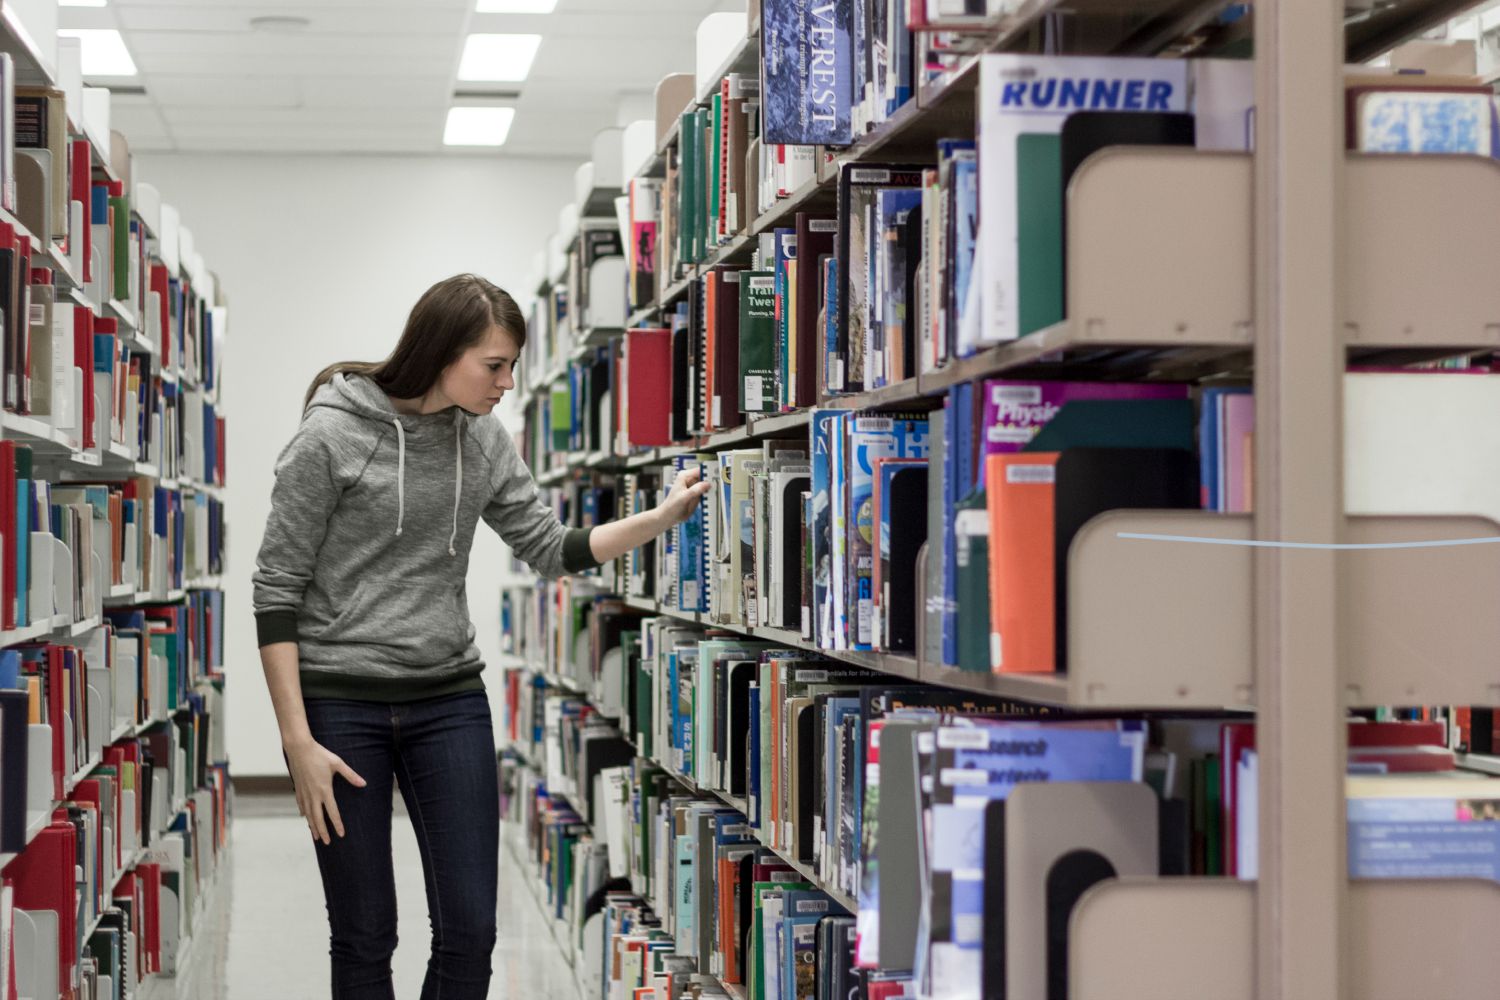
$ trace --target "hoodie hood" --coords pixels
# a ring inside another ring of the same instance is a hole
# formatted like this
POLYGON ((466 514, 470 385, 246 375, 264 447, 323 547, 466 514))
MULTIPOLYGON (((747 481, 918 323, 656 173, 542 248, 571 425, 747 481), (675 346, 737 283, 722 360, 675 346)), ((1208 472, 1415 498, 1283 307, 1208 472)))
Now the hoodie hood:
POLYGON ((458 532, 458 516, 462 493, 463 473, 463 436, 471 415, 456 406, 431 414, 411 415, 398 413, 385 393, 370 379, 360 375, 348 376, 341 372, 318 389, 308 407, 308 413, 318 407, 326 407, 352 414, 372 422, 383 433, 386 428, 393 428, 397 439, 398 462, 397 483, 398 511, 394 534, 399 537, 404 529, 405 469, 409 438, 413 447, 425 447, 451 440, 455 454, 454 503, 448 551, 450 557, 456 556, 455 542, 458 532))

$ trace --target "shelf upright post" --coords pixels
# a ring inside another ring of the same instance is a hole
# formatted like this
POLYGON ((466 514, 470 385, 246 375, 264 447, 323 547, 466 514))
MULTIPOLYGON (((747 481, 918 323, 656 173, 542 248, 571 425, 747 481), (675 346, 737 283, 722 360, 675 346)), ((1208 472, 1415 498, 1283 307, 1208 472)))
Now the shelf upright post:
MULTIPOLYGON (((1336 0, 1257 0, 1255 11, 1256 94, 1255 213, 1255 391, 1257 399, 1255 535, 1260 540, 1337 543, 1342 527, 1342 377, 1344 363, 1338 283, 1343 191, 1342 4, 1336 0)), ((1255 559, 1255 677, 1258 717, 1260 823, 1256 921, 1256 997, 1271 1000, 1315 997, 1337 1000, 1346 994, 1346 868, 1344 782, 1345 761, 1336 556, 1334 550, 1261 548, 1255 559)))

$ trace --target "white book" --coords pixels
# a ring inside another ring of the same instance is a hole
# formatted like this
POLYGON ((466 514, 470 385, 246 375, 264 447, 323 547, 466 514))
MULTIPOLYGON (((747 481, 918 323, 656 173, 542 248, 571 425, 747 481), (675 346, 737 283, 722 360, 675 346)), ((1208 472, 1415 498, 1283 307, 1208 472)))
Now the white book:
POLYGON ((1188 60, 986 54, 980 57, 979 108, 980 217, 985 221, 981 235, 983 288, 979 296, 984 316, 978 332, 979 343, 966 343, 961 330, 957 353, 963 357, 981 346, 1021 337, 1019 310, 1018 190, 1017 139, 1024 134, 1057 134, 1074 111, 1182 112, 1188 110, 1188 60))

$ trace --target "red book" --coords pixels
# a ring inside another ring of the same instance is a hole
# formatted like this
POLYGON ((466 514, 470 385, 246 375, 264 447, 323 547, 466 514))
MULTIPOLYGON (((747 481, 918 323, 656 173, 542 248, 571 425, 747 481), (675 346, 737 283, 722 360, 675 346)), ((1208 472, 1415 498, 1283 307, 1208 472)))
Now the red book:
MULTIPOLYGON (((4 573, 0 585, 0 626, 7 630, 16 629, 18 607, 16 586, 18 578, 17 559, 18 545, 5 543, 0 560, 0 573, 4 573)), ((14 441, 0 441, 0 525, 15 525, 17 521, 16 476, 16 445, 14 441)))
POLYGON ((162 967, 161 954, 160 909, 161 864, 141 864, 135 866, 143 899, 142 916, 138 926, 143 948, 148 958, 149 972, 160 972, 162 967))
POLYGON ((1444 746, 1446 741, 1445 726, 1441 721, 1400 721, 1366 722, 1351 721, 1348 727, 1348 744, 1350 748, 1444 746))
POLYGON ((5 878, 15 883, 14 905, 17 909, 56 912, 58 919, 58 980, 63 1000, 73 1000, 77 993, 71 986, 78 942, 77 911, 75 895, 76 830, 62 811, 60 820, 56 812, 51 824, 39 832, 31 844, 3 869, 5 878))
POLYGON ((70 166, 70 194, 73 201, 81 202, 82 218, 82 232, 80 237, 84 267, 83 280, 87 282, 93 281, 92 254, 92 148, 88 139, 75 139, 72 144, 72 162, 70 166))
POLYGON ((631 447, 662 446, 672 444, 670 424, 672 407, 672 339, 670 331, 662 329, 644 330, 638 329, 626 331, 627 376, 626 387, 627 409, 626 418, 626 435, 631 447))
POLYGON ((82 430, 80 437, 84 448, 95 448, 95 407, 93 386, 94 380, 94 315, 86 306, 76 305, 74 309, 74 357, 75 367, 81 370, 83 391, 81 404, 82 430))
POLYGON ((157 264, 150 267, 149 291, 157 293, 159 297, 159 310, 161 362, 164 367, 171 367, 174 363, 171 350, 172 344, 170 329, 170 309, 169 304, 170 284, 168 271, 164 266, 157 264))
POLYGON ((711 374, 711 397, 715 411, 714 421, 717 429, 728 429, 740 426, 744 423, 744 414, 739 408, 739 347, 740 281, 744 272, 737 269, 722 268, 710 273, 710 279, 717 279, 717 292, 712 304, 713 312, 711 321, 714 325, 719 362, 711 374))

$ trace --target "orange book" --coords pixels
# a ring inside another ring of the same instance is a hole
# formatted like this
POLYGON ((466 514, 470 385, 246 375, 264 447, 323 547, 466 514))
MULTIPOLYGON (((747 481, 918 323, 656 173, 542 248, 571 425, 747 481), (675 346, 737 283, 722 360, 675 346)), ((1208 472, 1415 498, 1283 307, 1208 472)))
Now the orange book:
POLYGON ((996 673, 1048 673, 1056 671, 1055 578, 1055 483, 1058 452, 1022 452, 990 455, 986 460, 987 508, 990 525, 989 562, 991 641, 991 670, 996 673))
POLYGON ((723 981, 730 983, 740 983, 739 970, 735 957, 733 935, 739 875, 738 862, 725 858, 720 858, 718 864, 718 876, 716 885, 718 922, 718 946, 723 963, 723 981))

